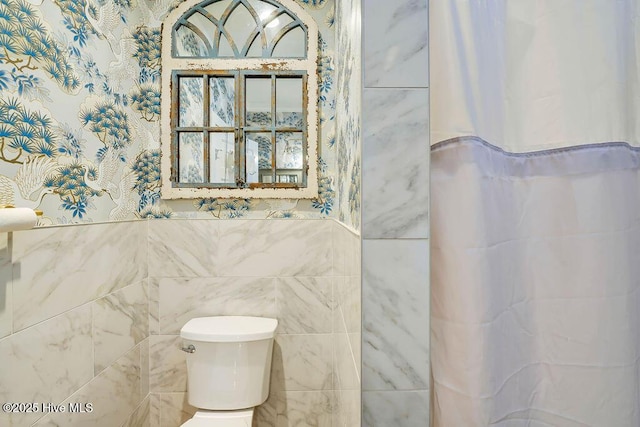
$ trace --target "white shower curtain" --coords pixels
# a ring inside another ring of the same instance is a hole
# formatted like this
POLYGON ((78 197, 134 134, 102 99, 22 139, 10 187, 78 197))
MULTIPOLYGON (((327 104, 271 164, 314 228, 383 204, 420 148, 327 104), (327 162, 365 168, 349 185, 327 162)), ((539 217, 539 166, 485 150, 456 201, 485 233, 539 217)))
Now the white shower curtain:
POLYGON ((563 427, 567 426, 640 427, 640 163, 640 96, 639 85, 640 0, 434 0, 430 1, 432 145, 431 171, 432 369, 432 427, 508 426, 513 427, 563 427))

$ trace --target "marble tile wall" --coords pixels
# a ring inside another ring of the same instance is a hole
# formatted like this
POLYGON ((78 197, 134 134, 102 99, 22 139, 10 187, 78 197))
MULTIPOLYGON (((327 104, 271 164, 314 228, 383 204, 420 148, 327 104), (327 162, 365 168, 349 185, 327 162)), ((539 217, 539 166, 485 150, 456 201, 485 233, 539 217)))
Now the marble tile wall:
POLYGON ((0 234, 0 321, 0 361, 0 402, 32 402, 40 404, 36 413, 0 413, 0 426, 81 426, 148 425, 148 357, 149 353, 147 263, 147 222, 138 221, 65 227, 55 227, 0 234), (48 412, 42 403, 65 407, 65 412, 48 412), (91 408, 84 406, 84 412, 70 412, 70 404, 91 404, 91 408))
POLYGON ((35 402, 62 405, 92 403, 92 409, 83 413, 57 412, 22 414, 0 414, 0 426, 178 426, 196 411, 186 401, 186 366, 179 336, 180 327, 192 317, 229 314, 269 316, 279 318, 273 364, 270 399, 257 410, 256 426, 312 425, 353 427, 360 424, 360 315, 360 236, 335 220, 164 220, 54 227, 14 233, 0 242, 0 273, 3 297, 0 313, 0 356, 5 363, 0 369, 0 400, 4 402, 35 402))
POLYGON ((363 44, 364 52, 363 135, 363 258, 363 308, 362 355, 363 427, 420 427, 429 425, 429 221, 428 214, 429 194, 428 25, 428 0, 367 0, 364 4, 363 44))
POLYGON ((149 373, 151 426, 177 427, 197 410, 187 403, 185 353, 181 351, 180 328, 192 317, 219 315, 249 315, 275 317, 279 322, 274 350, 270 398, 257 411, 256 426, 318 425, 331 427, 334 417, 348 417, 359 420, 359 352, 360 334, 360 298, 359 237, 335 221, 311 220, 168 220, 149 222, 149 301, 150 358, 149 373), (346 392, 337 394, 338 389, 346 392))
POLYGON ((364 88, 396 87, 408 87, 423 88, 428 87, 429 80, 428 67, 428 19, 427 14, 428 0, 398 0, 391 2, 387 0, 367 0, 363 2, 364 8, 364 88))
POLYGON ((333 289, 334 301, 332 321, 333 327, 333 354, 334 386, 332 427, 352 427, 361 425, 361 340, 362 320, 361 269, 361 237, 355 234, 338 223, 334 224, 333 238, 334 285, 333 289))

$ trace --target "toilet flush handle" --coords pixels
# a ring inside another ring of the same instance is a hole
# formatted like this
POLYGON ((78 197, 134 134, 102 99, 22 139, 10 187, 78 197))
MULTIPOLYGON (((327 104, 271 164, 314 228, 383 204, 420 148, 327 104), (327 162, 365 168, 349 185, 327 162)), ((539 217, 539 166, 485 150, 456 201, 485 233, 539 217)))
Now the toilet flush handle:
POLYGON ((187 347, 182 347, 182 351, 189 353, 195 353, 196 349, 194 345, 191 344, 187 347))

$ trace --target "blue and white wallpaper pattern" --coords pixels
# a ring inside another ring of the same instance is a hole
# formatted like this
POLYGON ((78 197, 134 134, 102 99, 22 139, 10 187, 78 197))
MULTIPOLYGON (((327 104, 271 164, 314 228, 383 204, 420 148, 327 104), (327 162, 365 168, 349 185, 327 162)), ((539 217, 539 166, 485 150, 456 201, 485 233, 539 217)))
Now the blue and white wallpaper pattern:
POLYGON ((338 83, 335 109, 336 125, 336 137, 338 148, 338 179, 337 190, 339 209, 338 219, 356 230, 360 230, 361 169, 361 118, 362 114, 361 97, 362 80, 361 61, 361 0, 341 0, 337 2, 336 23, 336 82, 338 83))
MULTIPOLYGON (((231 218, 306 218, 335 217, 355 228, 359 228, 359 128, 356 124, 359 112, 351 106, 349 92, 355 90, 352 81, 345 81, 356 66, 347 60, 336 73, 334 46, 337 18, 334 0, 296 0, 317 20, 320 30, 318 71, 320 78, 320 139, 319 156, 320 196, 313 200, 206 199, 171 201, 160 200, 160 30, 162 19, 181 0, 0 0, 0 203, 36 208, 45 212, 40 225, 98 222, 139 218, 202 217, 231 218), (335 85, 341 78, 344 82, 339 89, 335 85), (346 116, 337 120, 337 111, 346 116)), ((355 47, 346 27, 337 31, 341 51, 345 55, 355 47)))

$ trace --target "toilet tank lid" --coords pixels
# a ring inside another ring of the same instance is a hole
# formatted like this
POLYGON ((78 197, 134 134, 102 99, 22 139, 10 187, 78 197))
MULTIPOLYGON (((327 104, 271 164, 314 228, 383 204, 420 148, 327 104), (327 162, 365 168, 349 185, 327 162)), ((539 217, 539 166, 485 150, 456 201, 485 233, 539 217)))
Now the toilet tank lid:
POLYGON ((182 328, 180 334, 182 338, 198 341, 213 342, 235 342, 254 341, 273 338, 278 323, 277 319, 260 317, 240 316, 216 316, 212 317, 206 317, 194 318, 188 321, 182 328))

